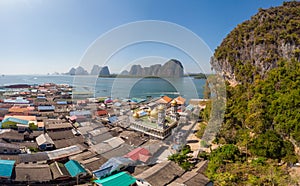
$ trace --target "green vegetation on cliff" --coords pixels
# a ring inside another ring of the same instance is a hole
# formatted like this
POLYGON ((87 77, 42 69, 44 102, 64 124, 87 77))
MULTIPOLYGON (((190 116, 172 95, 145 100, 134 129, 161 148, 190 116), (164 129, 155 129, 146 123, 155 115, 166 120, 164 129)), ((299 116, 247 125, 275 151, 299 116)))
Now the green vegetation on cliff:
MULTIPOLYGON (((300 57, 300 2, 285 2, 283 6, 262 10, 250 20, 238 25, 224 40, 220 46, 215 52, 212 64, 218 72, 224 75, 227 80, 237 82, 236 86, 232 87, 228 84, 226 90, 227 94, 226 111, 222 127, 214 142, 220 146, 209 155, 210 160, 206 174, 217 185, 293 185, 295 181, 288 174, 289 166, 299 161, 299 156, 294 149, 300 147, 300 57)), ((205 110, 204 116, 210 115, 205 110)))

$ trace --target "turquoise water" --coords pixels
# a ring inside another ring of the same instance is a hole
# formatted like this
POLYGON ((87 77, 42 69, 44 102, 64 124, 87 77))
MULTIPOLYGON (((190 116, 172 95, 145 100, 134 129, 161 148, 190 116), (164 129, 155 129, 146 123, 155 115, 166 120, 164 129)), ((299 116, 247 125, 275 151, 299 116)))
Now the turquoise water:
POLYGON ((91 76, 44 76, 22 75, 7 75, 0 77, 0 86, 15 84, 28 84, 32 85, 35 84, 52 83, 59 84, 67 84, 75 86, 77 92, 91 92, 94 96, 98 97, 103 96, 109 96, 115 98, 126 98, 130 97, 147 98, 147 96, 156 97, 163 95, 167 95, 171 97, 176 97, 180 95, 188 99, 195 98, 203 98, 203 87, 205 83, 205 79, 195 79, 187 77, 181 78, 168 79, 154 78, 98 78, 91 76))

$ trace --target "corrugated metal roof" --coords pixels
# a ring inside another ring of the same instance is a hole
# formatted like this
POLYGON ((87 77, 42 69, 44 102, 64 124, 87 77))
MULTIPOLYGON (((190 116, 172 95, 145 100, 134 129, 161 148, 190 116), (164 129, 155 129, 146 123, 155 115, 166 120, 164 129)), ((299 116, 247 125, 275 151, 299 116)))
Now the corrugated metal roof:
POLYGON ((14 167, 15 161, 13 160, 0 160, 0 177, 3 177, 10 178, 14 167))
POLYGON ((38 106, 38 110, 40 111, 44 111, 53 110, 55 109, 55 106, 38 106))
POLYGON ((147 149, 140 147, 139 147, 135 149, 129 153, 124 156, 125 157, 131 158, 131 159, 135 161, 137 160, 141 160, 139 161, 145 162, 149 159, 151 155, 149 151, 147 149))
POLYGON ((110 174, 115 171, 120 171, 120 169, 128 167, 129 165, 133 165, 134 163, 131 159, 123 157, 115 157, 111 158, 105 163, 101 166, 99 170, 103 170, 109 168, 107 167, 111 167, 110 172, 110 174))
POLYGON ((36 140, 36 141, 39 146, 46 143, 54 144, 53 140, 51 139, 47 133, 46 134, 42 134, 37 137, 36 140))
POLYGON ((87 115, 91 115, 91 112, 88 110, 82 110, 80 111, 72 111, 70 112, 70 116, 74 116, 74 115, 78 116, 81 115, 86 116, 87 115))
POLYGON ((103 142, 108 144, 113 148, 115 148, 119 146, 124 143, 126 142, 119 137, 114 137, 112 138, 111 138, 107 140, 106 140, 103 142))
POLYGON ((93 181, 97 184, 101 184, 103 186, 117 186, 115 185, 129 186, 134 183, 136 182, 136 178, 135 178, 128 174, 124 172, 120 172, 120 173, 115 174, 105 178, 93 181))
POLYGON ((68 161, 66 164, 65 162, 65 166, 69 173, 72 177, 76 177, 77 175, 82 173, 86 173, 85 169, 76 161, 75 160, 72 160, 68 161))
POLYGON ((48 151, 46 152, 48 155, 50 160, 51 160, 67 157, 72 155, 77 154, 82 152, 82 147, 79 145, 72 145, 74 146, 64 147, 66 148, 57 149, 52 151, 48 151))
POLYGON ((106 176, 111 174, 111 170, 113 167, 114 166, 110 166, 103 169, 101 169, 94 171, 93 172, 94 176, 99 179, 105 177, 106 177, 106 176))

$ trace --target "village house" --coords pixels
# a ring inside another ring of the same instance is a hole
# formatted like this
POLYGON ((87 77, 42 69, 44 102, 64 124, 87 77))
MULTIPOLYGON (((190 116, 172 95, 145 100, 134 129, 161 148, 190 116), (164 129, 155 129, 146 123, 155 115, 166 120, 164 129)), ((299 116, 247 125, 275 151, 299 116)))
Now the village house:
POLYGON ((54 162, 53 163, 49 165, 54 180, 66 180, 70 178, 70 175, 68 171, 64 165, 65 164, 60 163, 56 161, 54 162))
POLYGON ((48 164, 24 164, 23 163, 16 165, 15 170, 15 172, 16 176, 15 181, 19 182, 32 183, 43 183, 51 181, 53 179, 51 173, 50 169, 48 164))
POLYGON ((136 177, 139 182, 148 183, 149 183, 150 186, 162 185, 166 185, 176 178, 181 176, 185 171, 183 169, 173 162, 170 161, 167 161, 157 164, 138 175, 136 177))
POLYGON ((2 133, 0 133, 0 139, 4 140, 6 142, 23 142, 24 140, 24 136, 23 134, 18 132, 18 131, 10 129, 5 129, 3 130, 2 128, 2 133))
POLYGON ((94 177, 98 179, 101 179, 106 177, 114 173, 119 172, 124 170, 128 167, 134 165, 134 161, 131 160, 131 159, 123 157, 114 157, 110 159, 99 168, 98 170, 94 171, 93 172, 94 177))
POLYGON ((50 150, 54 148, 54 143, 52 139, 51 139, 47 133, 43 134, 42 134, 36 138, 36 142, 40 150, 50 150))
POLYGON ((152 155, 150 153, 147 149, 140 147, 138 147, 127 154, 123 156, 131 159, 133 160, 133 161, 145 163, 150 159, 152 155))
POLYGON ((122 185, 131 186, 136 185, 136 179, 127 173, 125 172, 121 172, 116 174, 115 174, 102 179, 98 179, 94 181, 93 181, 96 185, 100 186, 107 185, 122 185))
POLYGON ((25 153, 25 147, 19 145, 8 143, 4 143, 0 142, 0 154, 16 154, 25 153))
POLYGON ((62 131, 69 130, 73 129, 73 128, 72 124, 69 123, 59 119, 47 119, 44 121, 45 129, 48 132, 53 131, 51 132, 58 131, 62 131))
POLYGON ((87 174, 86 170, 75 160, 69 160, 68 162, 64 164, 65 167, 69 173, 71 177, 78 177, 76 176, 81 177, 86 176, 87 174))
POLYGON ((3 182, 7 182, 11 180, 12 175, 15 164, 15 161, 13 160, 0 160, 0 183, 3 182))
POLYGON ((15 116, 6 115, 3 120, 2 123, 2 128, 9 128, 16 129, 21 132, 23 132, 28 129, 34 130, 37 129, 37 120, 35 116, 25 116, 13 115, 15 116))
POLYGON ((45 152, 36 152, 38 153, 24 154, 19 154, 19 162, 22 163, 28 164, 29 163, 37 163, 41 164, 42 163, 46 163, 49 159, 49 157, 47 153, 45 152))

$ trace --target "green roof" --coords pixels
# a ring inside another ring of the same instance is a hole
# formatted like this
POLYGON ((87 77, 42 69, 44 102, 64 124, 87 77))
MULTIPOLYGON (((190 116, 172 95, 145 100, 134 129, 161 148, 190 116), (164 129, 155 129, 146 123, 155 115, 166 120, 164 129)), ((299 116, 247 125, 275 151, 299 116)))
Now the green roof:
POLYGON ((13 160, 0 160, 0 177, 10 178, 14 167, 15 161, 13 160))
POLYGON ((76 161, 75 160, 72 160, 68 161, 66 164, 65 162, 65 166, 69 173, 72 177, 76 177, 79 174, 84 173, 86 172, 84 168, 76 161))
POLYGON ((96 180, 94 182, 103 186, 129 186, 134 183, 136 182, 136 178, 135 178, 128 174, 124 172, 120 172, 120 173, 115 174, 105 178, 96 180))

